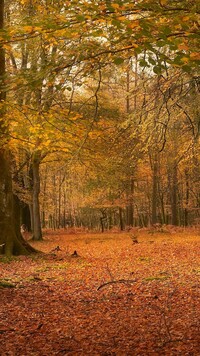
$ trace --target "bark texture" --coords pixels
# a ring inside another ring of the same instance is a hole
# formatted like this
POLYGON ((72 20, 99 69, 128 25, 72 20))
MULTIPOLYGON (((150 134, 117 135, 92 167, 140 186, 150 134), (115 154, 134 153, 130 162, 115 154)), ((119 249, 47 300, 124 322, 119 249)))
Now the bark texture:
POLYGON ((33 217, 32 215, 33 225, 33 240, 42 240, 41 220, 40 219, 40 205, 39 201, 40 187, 40 175, 39 171, 40 163, 41 159, 40 154, 35 153, 32 163, 32 174, 33 178, 32 183, 32 211, 33 217))

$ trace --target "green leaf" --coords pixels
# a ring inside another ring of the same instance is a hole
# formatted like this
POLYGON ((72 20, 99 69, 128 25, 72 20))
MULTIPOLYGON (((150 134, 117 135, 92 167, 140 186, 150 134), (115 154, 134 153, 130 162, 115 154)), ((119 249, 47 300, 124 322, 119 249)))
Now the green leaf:
POLYGON ((161 29, 163 34, 166 35, 167 35, 171 34, 171 30, 170 27, 166 27, 168 26, 164 27, 161 29))
POLYGON ((154 66, 153 69, 154 73, 159 74, 161 74, 161 70, 162 70, 160 66, 154 66))
POLYGON ((139 62, 140 66, 145 67, 149 67, 149 65, 148 63, 145 59, 141 59, 139 62))
POLYGON ((121 22, 119 20, 113 19, 112 21, 112 25, 116 26, 117 28, 121 28, 121 22))
POLYGON ((166 45, 166 42, 165 42, 161 40, 160 40, 155 44, 159 47, 162 47, 166 45))
POLYGON ((185 65, 183 66, 182 67, 183 71, 188 72, 186 73, 190 73, 192 69, 190 66, 186 65, 185 65))
POLYGON ((119 65, 123 63, 124 62, 124 58, 120 57, 116 57, 115 59, 114 57, 114 63, 117 65, 119 65))
POLYGON ((85 21, 85 17, 82 15, 77 15, 76 18, 79 22, 81 22, 85 21))
POLYGON ((149 63, 151 63, 153 65, 157 64, 156 63, 156 61, 151 57, 148 58, 149 63))

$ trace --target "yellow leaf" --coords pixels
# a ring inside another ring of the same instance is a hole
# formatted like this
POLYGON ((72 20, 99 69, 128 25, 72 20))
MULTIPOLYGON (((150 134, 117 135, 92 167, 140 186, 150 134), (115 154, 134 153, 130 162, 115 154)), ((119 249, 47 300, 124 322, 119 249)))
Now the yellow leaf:
POLYGON ((25 26, 23 27, 26 32, 33 32, 34 28, 33 26, 25 26))
POLYGON ((38 32, 42 31, 42 27, 36 26, 34 28, 35 31, 40 31, 38 32))
POLYGON ((183 22, 187 22, 190 18, 189 16, 184 16, 181 18, 183 22))
POLYGON ((186 64, 189 62, 189 58, 187 57, 182 57, 181 59, 181 63, 182 62, 186 64))
POLYGON ((160 2, 161 6, 165 6, 168 2, 168 0, 160 0, 160 2))
POLYGON ((131 45, 123 47, 124 50, 134 48, 138 48, 138 45, 136 43, 132 43, 131 45))
POLYGON ((124 21, 126 19, 125 16, 120 16, 116 18, 120 21, 124 21))
POLYGON ((120 8, 119 4, 115 3, 113 5, 112 3, 112 8, 113 8, 117 10, 120 8))
POLYGON ((134 20, 136 21, 132 21, 132 22, 128 24, 128 28, 132 28, 131 29, 135 28, 139 26, 139 20, 134 20))
POLYGON ((5 50, 10 51, 11 50, 11 46, 8 44, 4 44, 3 47, 5 50))

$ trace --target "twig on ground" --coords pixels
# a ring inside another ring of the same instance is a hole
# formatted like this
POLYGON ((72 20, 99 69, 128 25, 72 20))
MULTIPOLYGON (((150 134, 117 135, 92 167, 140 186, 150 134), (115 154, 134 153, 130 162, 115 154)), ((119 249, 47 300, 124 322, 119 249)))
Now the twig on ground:
POLYGON ((55 252, 62 251, 60 247, 58 245, 57 247, 51 250, 50 252, 55 252))
POLYGON ((111 281, 114 281, 115 280, 114 276, 111 271, 109 267, 108 263, 106 263, 106 269, 111 278, 111 281))
POLYGON ((115 280, 107 282, 104 283, 97 288, 97 292, 99 290, 105 286, 112 284, 122 283, 126 283, 131 284, 136 282, 137 281, 136 279, 132 280, 129 280, 121 279, 119 280, 115 280))

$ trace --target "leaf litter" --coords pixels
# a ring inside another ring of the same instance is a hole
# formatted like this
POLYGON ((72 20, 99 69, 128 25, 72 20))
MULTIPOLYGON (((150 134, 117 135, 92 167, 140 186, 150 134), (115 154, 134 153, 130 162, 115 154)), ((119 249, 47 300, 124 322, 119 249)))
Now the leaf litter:
POLYGON ((33 242, 34 246, 45 253, 36 257, 20 257, 5 261, 1 258, 0 271, 0 295, 0 354, 15 356, 69 355, 199 355, 200 333, 200 289, 199 285, 200 255, 199 235, 185 233, 168 236, 157 234, 151 244, 152 237, 142 232, 138 238, 139 243, 133 245, 128 233, 80 234, 70 234, 59 232, 55 234, 48 233, 42 242, 33 242), (12 284, 13 288, 5 288, 4 283, 12 284))

